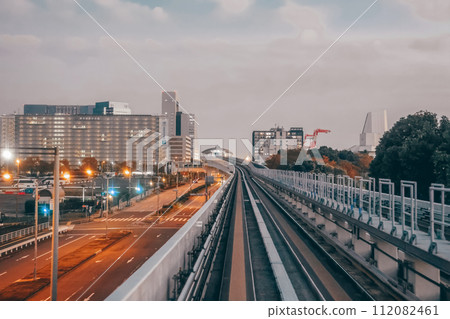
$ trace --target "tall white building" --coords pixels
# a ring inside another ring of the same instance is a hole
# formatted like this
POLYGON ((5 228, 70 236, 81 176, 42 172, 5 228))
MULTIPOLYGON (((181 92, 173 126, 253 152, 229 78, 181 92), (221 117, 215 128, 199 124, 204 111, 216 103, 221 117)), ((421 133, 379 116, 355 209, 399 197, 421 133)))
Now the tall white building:
POLYGON ((367 151, 371 156, 375 156, 375 149, 384 133, 388 130, 387 111, 383 110, 378 112, 371 112, 367 113, 363 129, 359 139, 360 141, 359 145, 355 145, 350 149, 354 152, 362 152, 367 151))
POLYGON ((178 161, 189 162, 192 157, 192 141, 196 136, 195 119, 193 114, 187 114, 180 111, 177 95, 175 91, 169 92, 162 92, 162 114, 163 122, 160 126, 160 131, 161 135, 166 137, 168 145, 170 146, 171 160, 178 161))
POLYGON ((177 95, 175 91, 169 92, 162 92, 162 115, 167 118, 167 136, 176 136, 176 115, 179 110, 179 103, 177 100, 177 95))

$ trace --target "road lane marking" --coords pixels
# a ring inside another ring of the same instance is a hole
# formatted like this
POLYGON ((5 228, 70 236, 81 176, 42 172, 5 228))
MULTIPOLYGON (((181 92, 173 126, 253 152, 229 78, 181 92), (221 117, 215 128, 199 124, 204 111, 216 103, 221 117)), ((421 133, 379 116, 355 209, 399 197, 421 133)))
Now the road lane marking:
POLYGON ((88 296, 88 297, 83 300, 85 301, 89 301, 90 299, 95 293, 92 293, 92 294, 88 296))
POLYGON ((127 264, 131 262, 134 258, 133 256, 132 258, 127 261, 127 264))
POLYGON ((159 238, 162 234, 159 234, 155 237, 159 238))
POLYGON ((49 300, 51 296, 50 296, 45 299, 40 300, 42 301, 48 301, 49 300))
POLYGON ((103 261, 104 260, 97 260, 96 263, 99 263, 103 261))
MULTIPOLYGON (((72 241, 60 246, 59 245, 59 249, 72 243, 87 236, 88 235, 84 235, 80 237, 73 240, 72 241)), ((51 250, 47 251, 49 252, 44 253, 36 258, 38 258, 38 259, 42 257, 47 254, 51 253, 51 250)), ((45 259, 47 260, 51 258, 52 257, 45 259)), ((34 258, 33 259, 34 261, 34 258)))
POLYGON ((16 262, 24 259, 30 256, 28 255, 21 257, 17 259, 16 258, 16 262))
POLYGON ((90 239, 92 239, 96 237, 96 235, 94 235, 89 238, 90 239))
POLYGON ((71 236, 67 238, 65 239, 68 240, 74 237, 75 236, 71 236))
MULTIPOLYGON (((163 215, 160 216, 141 233, 120 255, 119 257, 115 259, 103 273, 94 280, 93 281, 89 286, 77 299, 77 301, 81 299, 83 295, 85 295, 102 277, 120 260, 137 242, 152 228, 167 211, 168 210, 164 211, 163 215)), ((181 195, 180 193, 180 197, 184 195, 184 194, 188 192, 192 185, 190 187, 185 190, 181 195)), ((155 248, 156 251, 159 248, 155 248)))
POLYGON ((79 291, 83 288, 81 286, 78 290, 73 293, 66 299, 64 300, 67 301, 72 297, 79 291))
POLYGON ((4 272, 0 274, 0 276, 4 275, 8 272, 4 272))

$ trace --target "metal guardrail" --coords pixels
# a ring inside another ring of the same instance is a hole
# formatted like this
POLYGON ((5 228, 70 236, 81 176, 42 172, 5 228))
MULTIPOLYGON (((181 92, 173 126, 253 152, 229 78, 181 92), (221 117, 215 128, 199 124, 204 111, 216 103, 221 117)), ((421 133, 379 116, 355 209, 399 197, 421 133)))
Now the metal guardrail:
POLYGON ((417 200, 417 183, 409 181, 401 181, 401 194, 396 196, 394 183, 387 179, 380 179, 378 183, 378 190, 375 189, 375 179, 365 180, 358 176, 354 178, 347 176, 340 176, 279 170, 264 170, 251 167, 255 173, 283 184, 292 189, 359 220, 363 213, 367 215, 369 225, 373 217, 379 221, 375 226, 381 229, 388 223, 392 225, 390 230, 394 232, 400 227, 402 239, 412 242, 416 239, 416 233, 419 228, 429 235, 430 245, 429 251, 435 251, 437 245, 434 239, 450 240, 450 206, 448 201, 450 190, 442 185, 433 184, 430 188, 430 201, 417 200))
MULTIPOLYGON (((12 232, 6 234, 0 235, 0 244, 14 239, 20 237, 29 235, 34 233, 35 226, 30 226, 32 227, 25 228, 12 232)), ((38 225, 38 232, 44 229, 50 228, 49 227, 49 223, 47 222, 38 225)))

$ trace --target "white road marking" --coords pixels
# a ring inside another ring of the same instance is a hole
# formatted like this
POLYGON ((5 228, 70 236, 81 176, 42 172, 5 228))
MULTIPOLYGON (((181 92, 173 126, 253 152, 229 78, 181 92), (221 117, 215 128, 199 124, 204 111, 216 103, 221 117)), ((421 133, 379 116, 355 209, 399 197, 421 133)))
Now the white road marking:
MULTIPOLYGON (((63 245, 59 246, 59 248, 61 248, 74 242, 87 236, 88 235, 84 235, 80 237, 76 239, 75 239, 72 241, 63 245)), ((47 254, 51 253, 51 250, 49 250, 49 251, 37 257, 38 259, 42 257, 47 254)), ((47 260, 51 258, 52 257, 45 259, 47 260)), ((95 237, 94 235, 93 237, 95 237)), ((34 258, 33 259, 34 261, 34 258)))
POLYGON ((95 293, 92 293, 92 294, 88 296, 88 297, 83 300, 85 301, 89 301, 90 299, 95 293))
POLYGON ((43 301, 48 301, 49 300, 51 296, 47 297, 46 299, 40 300, 43 301))
POLYGON ((161 235, 162 234, 159 234, 155 237, 159 238, 161 235))
POLYGON ((8 272, 4 272, 0 274, 0 276, 4 275, 8 272))
POLYGON ((96 263, 99 263, 103 261, 104 260, 97 260, 96 263))
POLYGON ((132 258, 127 261, 127 264, 131 262, 134 258, 133 256, 132 258))
POLYGON ((28 255, 21 257, 15 260, 18 261, 22 260, 28 257, 30 256, 28 255))
POLYGON ((90 239, 92 239, 96 237, 96 235, 94 235, 89 238, 90 239))
POLYGON ((74 237, 75 236, 71 236, 67 238, 65 239, 68 240, 74 237))
POLYGON ((71 294, 67 299, 64 300, 67 301, 72 297, 79 291, 83 288, 81 286, 78 290, 73 293, 72 292, 72 296, 71 294))

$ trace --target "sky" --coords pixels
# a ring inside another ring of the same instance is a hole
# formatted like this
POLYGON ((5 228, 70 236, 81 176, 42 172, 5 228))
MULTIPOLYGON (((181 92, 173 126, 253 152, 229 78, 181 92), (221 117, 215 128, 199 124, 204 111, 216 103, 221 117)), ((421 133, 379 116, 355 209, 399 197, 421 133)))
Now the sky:
POLYGON ((197 115, 199 138, 251 138, 251 131, 268 129, 277 125, 286 128, 301 126, 308 134, 317 128, 329 129, 332 133, 319 136, 318 144, 344 149, 357 144, 367 112, 387 109, 389 125, 393 124, 401 117, 422 110, 450 116, 450 0, 380 0, 373 4, 375 0, 78 0, 0 0, 0 114, 23 112, 23 104, 89 104, 106 100, 128 102, 135 114, 159 114, 161 106, 161 87, 168 91, 176 90, 183 109, 197 115), (308 70, 286 93, 281 95, 307 68, 308 70), (357 18, 373 3, 371 8, 350 28, 357 18), (80 6, 97 21, 98 26, 80 6), (259 116, 271 105, 263 117, 259 116))

